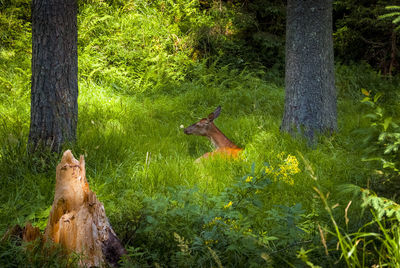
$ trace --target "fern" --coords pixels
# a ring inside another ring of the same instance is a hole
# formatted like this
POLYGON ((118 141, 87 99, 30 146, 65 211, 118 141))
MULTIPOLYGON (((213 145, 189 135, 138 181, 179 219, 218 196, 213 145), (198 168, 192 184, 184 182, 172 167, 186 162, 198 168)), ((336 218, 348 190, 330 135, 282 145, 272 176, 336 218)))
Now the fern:
POLYGON ((370 190, 364 189, 362 191, 362 196, 363 202, 362 206, 367 207, 365 206, 369 206, 372 207, 375 211, 378 218, 380 221, 385 215, 389 218, 394 218, 398 220, 400 223, 400 205, 393 201, 389 199, 382 197, 378 197, 374 192, 373 194, 370 190))
MULTIPOLYGON (((391 18, 393 18, 392 22, 394 23, 392 24, 398 24, 400 21, 400 6, 387 6, 386 9, 392 11, 392 12, 379 16, 380 19, 391 18)), ((400 30, 400 25, 395 28, 396 32, 398 30, 400 30)))

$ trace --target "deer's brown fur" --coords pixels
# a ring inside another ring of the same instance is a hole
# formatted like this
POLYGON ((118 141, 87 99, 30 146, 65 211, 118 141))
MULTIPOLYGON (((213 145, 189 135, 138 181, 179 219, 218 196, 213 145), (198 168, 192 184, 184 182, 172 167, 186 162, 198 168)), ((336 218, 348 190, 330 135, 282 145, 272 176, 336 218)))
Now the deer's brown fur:
POLYGON ((208 138, 216 148, 213 152, 206 153, 198 159, 205 158, 216 155, 226 156, 235 158, 239 156, 239 152, 243 150, 240 148, 225 136, 217 127, 213 122, 219 115, 221 111, 221 107, 219 105, 214 112, 208 115, 208 117, 202 119, 198 122, 184 129, 184 133, 188 135, 193 135, 204 136, 208 138))

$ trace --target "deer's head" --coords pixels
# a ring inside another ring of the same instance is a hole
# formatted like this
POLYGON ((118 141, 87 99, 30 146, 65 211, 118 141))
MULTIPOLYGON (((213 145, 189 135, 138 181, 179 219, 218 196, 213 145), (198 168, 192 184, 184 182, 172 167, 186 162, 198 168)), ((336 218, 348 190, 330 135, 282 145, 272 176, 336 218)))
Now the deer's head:
POLYGON ((184 133, 188 135, 208 136, 209 131, 211 130, 213 126, 213 122, 219 115, 221 111, 221 106, 218 106, 214 112, 210 114, 209 114, 207 118, 203 118, 199 121, 198 122, 191 125, 184 129, 184 133))

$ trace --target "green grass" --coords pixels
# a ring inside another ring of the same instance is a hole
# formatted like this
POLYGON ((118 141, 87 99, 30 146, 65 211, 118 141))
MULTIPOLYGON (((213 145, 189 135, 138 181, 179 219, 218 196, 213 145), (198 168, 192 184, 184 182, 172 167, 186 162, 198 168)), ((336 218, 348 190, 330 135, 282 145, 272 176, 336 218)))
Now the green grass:
MULTIPOLYGON (((352 197, 338 192, 337 185, 351 183, 364 187, 372 178, 373 164, 361 161, 360 135, 354 131, 369 124, 362 115, 365 111, 359 101, 361 88, 393 93, 398 80, 387 81, 365 66, 337 66, 339 131, 331 137, 321 137, 317 148, 308 148, 305 141, 296 140, 279 130, 283 112, 284 98, 283 80, 275 75, 274 71, 247 68, 238 70, 232 66, 195 58, 192 33, 187 29, 197 24, 184 12, 200 12, 191 4, 181 4, 166 15, 159 7, 140 2, 108 7, 104 2, 83 4, 79 16, 79 114, 77 143, 66 147, 72 150, 76 158, 81 154, 85 155, 87 174, 90 186, 104 204, 106 212, 115 228, 129 247, 153 256, 143 260, 146 264, 169 259, 155 253, 156 239, 143 229, 138 241, 149 239, 141 244, 130 238, 130 224, 136 224, 135 217, 153 205, 162 203, 163 198, 174 200, 173 188, 197 189, 199 194, 220 200, 219 195, 250 171, 253 163, 258 171, 266 163, 277 166, 280 162, 277 155, 283 152, 294 155, 301 161, 301 155, 310 162, 322 191, 331 193, 330 199, 339 203, 341 212, 352 197), (188 126, 213 111, 218 105, 222 105, 222 113, 215 123, 231 140, 244 149, 244 158, 237 161, 213 160, 198 164, 193 161, 206 152, 214 150, 206 138, 185 135, 180 125, 188 126), (359 80, 359 72, 371 79, 359 80)), ((14 25, 7 29, 0 52, 0 234, 14 224, 24 224, 28 219, 43 230, 52 201, 55 181, 55 168, 60 155, 45 155, 32 158, 26 154, 26 144, 29 130, 30 106, 30 32, 28 23, 21 28, 14 25)), ((319 221, 327 220, 313 189, 315 182, 306 171, 304 163, 300 162, 301 173, 294 175, 294 185, 281 184, 273 185, 264 198, 265 209, 273 209, 278 205, 292 206, 301 202, 305 215, 320 215, 319 221)), ((165 224, 162 230, 166 237, 174 232, 176 226, 165 224)), ((202 24, 211 21, 205 14, 194 13, 202 24)), ((4 22, 9 14, 2 10, 0 22, 4 22)), ((203 264, 210 267, 215 260, 210 257, 203 264)), ((132 256, 143 256, 135 251, 132 256)), ((165 200, 167 212, 170 204, 165 200)), ((226 263, 235 263, 227 258, 226 263)), ((197 204, 204 202, 193 200, 197 204)))

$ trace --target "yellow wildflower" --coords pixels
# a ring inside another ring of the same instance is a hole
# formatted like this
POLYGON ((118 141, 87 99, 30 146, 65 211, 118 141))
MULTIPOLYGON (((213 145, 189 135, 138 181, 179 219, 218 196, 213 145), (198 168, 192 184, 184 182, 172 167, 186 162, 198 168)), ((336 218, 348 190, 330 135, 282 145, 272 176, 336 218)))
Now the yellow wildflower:
POLYGON ((296 157, 289 154, 285 160, 285 163, 288 173, 292 174, 296 174, 300 172, 301 171, 298 166, 299 164, 299 163, 296 157))
POLYGON ((253 180, 253 176, 248 176, 245 181, 246 182, 248 183, 252 181, 253 180))
POLYGON ((268 174, 269 174, 273 173, 274 169, 272 166, 269 166, 265 168, 265 172, 268 174))
POLYGON ((282 153, 277 154, 277 158, 282 159, 283 159, 283 158, 285 154, 285 152, 280 152, 282 153))
POLYGON ((208 239, 210 240, 205 240, 205 245, 210 245, 219 243, 218 242, 218 240, 208 239))
POLYGON ((215 217, 212 221, 211 223, 215 224, 217 221, 221 221, 223 219, 220 217, 215 217))
POLYGON ((280 167, 276 169, 275 169, 271 166, 265 168, 265 172, 273 177, 274 180, 276 181, 280 180, 291 185, 293 185, 295 180, 290 176, 296 174, 302 171, 298 168, 299 163, 296 157, 292 155, 288 154, 285 160, 284 158, 284 152, 281 153, 277 155, 277 157, 284 162, 278 166, 280 167))
POLYGON ((230 202, 223 207, 226 209, 232 206, 233 202, 232 201, 228 201, 230 202))
POLYGON ((213 220, 203 225, 203 229, 212 227, 213 226, 217 224, 217 222, 222 220, 222 218, 220 217, 215 217, 213 220))

